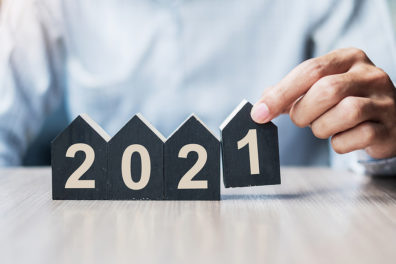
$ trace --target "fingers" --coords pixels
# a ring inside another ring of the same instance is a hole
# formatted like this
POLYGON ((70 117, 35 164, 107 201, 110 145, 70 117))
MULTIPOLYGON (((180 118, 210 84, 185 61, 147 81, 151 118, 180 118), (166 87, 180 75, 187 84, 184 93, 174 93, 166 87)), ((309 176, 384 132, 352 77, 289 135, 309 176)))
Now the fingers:
POLYGON ((353 83, 349 81, 348 73, 343 73, 334 75, 326 76, 317 81, 305 95, 293 105, 289 113, 292 121, 299 127, 305 127, 309 125, 324 113, 340 102, 344 98, 347 96, 356 95, 351 87, 353 83))
POLYGON ((292 70, 288 75, 275 86, 265 90, 261 98, 254 106, 251 114, 254 121, 258 123, 264 123, 268 122, 280 114, 286 111, 296 100, 302 96, 320 79, 325 76, 343 73, 347 71, 358 61, 367 61, 368 59, 364 52, 357 49, 341 49, 323 56, 305 61, 292 70))
POLYGON ((343 99, 348 96, 367 96, 367 89, 361 89, 362 86, 367 86, 361 78, 362 72, 358 71, 350 71, 345 73, 326 76, 317 81, 305 95, 293 105, 289 113, 292 120, 297 126, 302 127, 307 126, 328 110, 337 104, 343 99))
POLYGON ((312 132, 316 137, 324 139, 328 138, 336 134, 352 128, 366 121, 379 121, 378 113, 386 109, 381 103, 368 98, 360 97, 347 97, 339 103, 314 121, 311 125, 312 132))
POLYGON ((317 81, 300 100, 294 103, 289 113, 292 120, 297 126, 302 127, 308 126, 310 124, 320 116, 337 104, 343 99, 348 96, 356 96, 377 98, 376 94, 382 93, 383 88, 388 86, 383 84, 385 78, 381 78, 384 72, 374 66, 366 65, 358 65, 352 67, 349 71, 345 73, 326 76, 317 81))
POLYGON ((374 158, 384 158, 396 155, 396 98, 395 87, 387 74, 372 63, 363 51, 356 49, 342 49, 330 53, 324 56, 306 61, 295 68, 283 79, 276 85, 266 90, 259 101, 252 108, 251 117, 258 123, 266 123, 282 113, 287 111, 295 124, 301 127, 310 125, 313 132, 318 138, 327 138, 332 137, 331 143, 336 152, 345 153, 364 148, 368 154, 374 158))
POLYGON ((384 126, 381 123, 369 122, 364 122, 355 127, 343 132, 336 135, 332 137, 331 142, 333 148, 337 153, 342 154, 361 149, 369 148, 370 146, 378 143, 383 137, 385 130, 384 126))

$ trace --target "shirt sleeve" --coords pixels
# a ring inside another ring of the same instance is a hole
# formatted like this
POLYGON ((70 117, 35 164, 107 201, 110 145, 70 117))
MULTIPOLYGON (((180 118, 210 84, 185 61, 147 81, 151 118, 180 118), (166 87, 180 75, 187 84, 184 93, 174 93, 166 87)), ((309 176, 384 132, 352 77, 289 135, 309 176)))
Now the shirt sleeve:
POLYGON ((359 163, 364 167, 364 172, 371 175, 378 176, 396 176, 396 157, 391 158, 387 159, 382 159, 378 160, 372 158, 364 152, 360 155, 359 159, 359 163))
MULTIPOLYGON (((375 65, 387 72, 394 83, 396 79, 396 49, 394 33, 387 4, 384 0, 334 0, 328 1, 327 6, 316 7, 315 14, 320 14, 322 15, 314 17, 315 21, 311 36, 312 52, 313 57, 324 55, 332 50, 340 48, 353 47, 359 48, 366 52, 375 65)), ((346 168, 356 172, 377 175, 383 174, 390 175, 396 175, 396 157, 388 159, 380 160, 369 159, 360 151, 342 155, 337 154, 331 149, 331 165, 335 168, 346 168)))
POLYGON ((59 28, 55 18, 56 12, 43 2, 30 0, 5 1, 1 11, 0 24, 0 166, 14 166, 19 164, 28 144, 38 131, 46 115, 54 109, 59 103, 63 94, 62 82, 61 78, 63 69, 63 46, 59 28))

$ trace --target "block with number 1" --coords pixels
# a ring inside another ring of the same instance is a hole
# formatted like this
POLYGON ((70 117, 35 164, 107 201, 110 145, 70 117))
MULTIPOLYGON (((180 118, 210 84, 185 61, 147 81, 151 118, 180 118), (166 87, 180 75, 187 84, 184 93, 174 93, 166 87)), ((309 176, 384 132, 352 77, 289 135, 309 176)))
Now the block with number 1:
POLYGON ((273 185, 281 183, 280 174, 279 153, 277 127, 271 122, 264 124, 257 124, 251 118, 250 113, 253 105, 248 102, 244 99, 227 118, 220 127, 222 138, 221 143, 222 151, 223 179, 225 187, 239 187, 265 185, 273 185))

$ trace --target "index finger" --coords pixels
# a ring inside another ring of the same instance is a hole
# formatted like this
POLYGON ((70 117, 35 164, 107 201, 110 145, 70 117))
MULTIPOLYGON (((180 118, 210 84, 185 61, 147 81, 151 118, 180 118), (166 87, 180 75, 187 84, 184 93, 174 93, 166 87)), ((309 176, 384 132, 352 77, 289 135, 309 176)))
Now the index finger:
POLYGON ((349 70, 354 63, 361 60, 366 60, 368 59, 364 52, 358 49, 352 48, 340 49, 329 53, 323 56, 307 60, 296 67, 288 74, 276 85, 265 90, 259 101, 253 106, 251 114, 254 121, 258 123, 265 123, 270 121, 279 115, 287 111, 292 104, 309 90, 311 86, 321 78, 328 75, 343 73, 349 70))

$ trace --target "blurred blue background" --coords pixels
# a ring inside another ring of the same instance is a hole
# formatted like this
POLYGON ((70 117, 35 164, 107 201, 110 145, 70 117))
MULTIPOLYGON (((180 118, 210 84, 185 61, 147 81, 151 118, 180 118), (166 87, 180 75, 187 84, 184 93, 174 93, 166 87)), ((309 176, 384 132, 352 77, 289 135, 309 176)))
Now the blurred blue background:
MULTIPOLYGON (((56 111, 50 115, 44 123, 38 137, 34 140, 28 149, 23 160, 23 165, 28 166, 41 166, 50 164, 50 141, 61 131, 66 127, 69 121, 66 114, 65 109, 65 105, 63 102, 56 111)), ((389 8, 392 18, 393 24, 393 28, 396 29, 396 0, 388 0, 389 8)), ((2 2, 9 1, 13 0, 0 0, 0 12, 2 2)), ((394 29, 394 37, 396 37, 396 32, 394 29)))
MULTIPOLYGON (((396 26, 396 0, 388 0, 389 7, 391 15, 393 22, 393 27, 395 30, 396 26)), ((396 35, 396 30, 395 32, 395 37, 396 35)))

